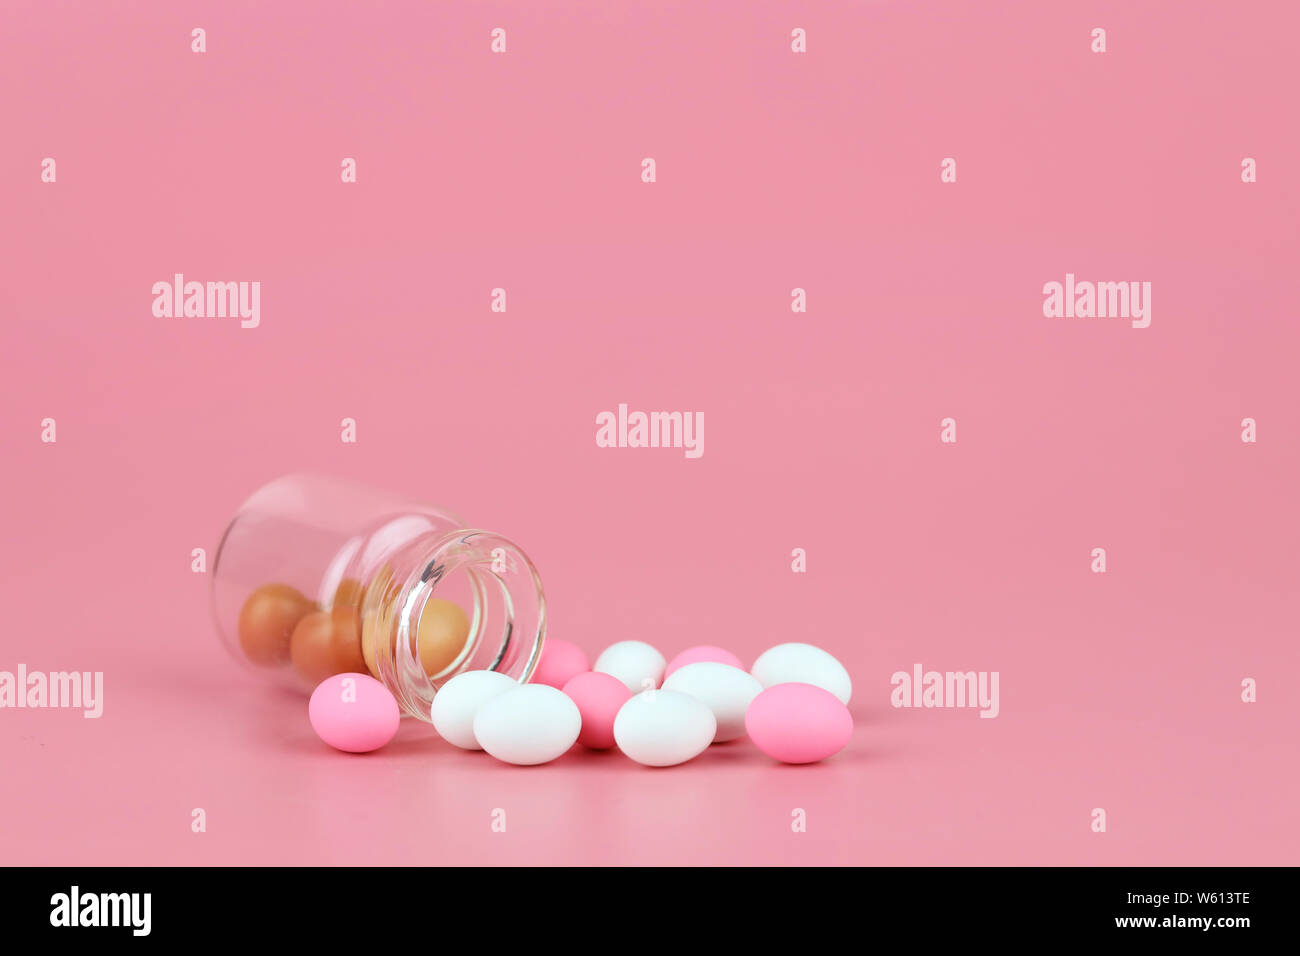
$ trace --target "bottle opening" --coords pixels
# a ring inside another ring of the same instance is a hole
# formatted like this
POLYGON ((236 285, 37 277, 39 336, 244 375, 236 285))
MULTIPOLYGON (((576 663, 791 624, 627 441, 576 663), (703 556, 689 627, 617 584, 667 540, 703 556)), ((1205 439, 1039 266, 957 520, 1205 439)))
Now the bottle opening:
POLYGON ((524 553, 508 539, 481 530, 459 530, 448 535, 424 537, 411 542, 396 555, 367 590, 362 613, 362 641, 380 679, 392 689, 405 712, 428 722, 433 696, 444 682, 465 670, 496 670, 524 683, 537 665, 545 632, 545 604, 537 571, 524 553))

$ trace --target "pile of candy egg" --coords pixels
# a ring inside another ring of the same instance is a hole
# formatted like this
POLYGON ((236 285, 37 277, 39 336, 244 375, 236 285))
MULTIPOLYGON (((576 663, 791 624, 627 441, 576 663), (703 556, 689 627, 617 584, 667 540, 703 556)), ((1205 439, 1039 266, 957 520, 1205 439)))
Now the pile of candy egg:
MULTIPOLYGON (((340 673, 366 673, 377 677, 375 622, 372 616, 363 620, 360 613, 367 590, 358 580, 343 579, 325 606, 312 600, 293 587, 275 582, 255 589, 244 601, 238 619, 238 642, 245 659, 258 668, 282 668, 290 666, 307 686, 316 686, 323 678, 340 673)), ((431 677, 444 671, 459 655, 469 635, 470 623, 465 611, 452 601, 431 597, 422 608, 417 631, 418 654, 424 671, 431 677)), ((380 571, 371 587, 382 591, 391 585, 392 571, 387 567, 380 571)))
MULTIPOLYGON (((629 639, 607 647, 592 666, 582 648, 563 640, 547 640, 530 683, 522 684, 503 674, 485 670, 466 671, 448 680, 435 695, 430 713, 433 727, 449 743, 466 750, 482 750, 503 762, 532 766, 555 760, 577 743, 594 750, 617 749, 637 763, 655 767, 681 764, 703 753, 712 744, 734 740, 747 734, 760 751, 779 762, 797 764, 817 762, 838 753, 850 740, 854 723, 847 707, 852 684, 846 669, 830 653, 805 643, 782 643, 762 653, 748 672, 736 656, 719 647, 701 646, 681 652, 670 663, 650 644, 629 639)), ((368 752, 384 746, 396 733, 400 714, 395 698, 379 681, 363 673, 341 673, 326 678, 313 692, 308 710, 312 726, 325 743, 345 752, 368 752)))

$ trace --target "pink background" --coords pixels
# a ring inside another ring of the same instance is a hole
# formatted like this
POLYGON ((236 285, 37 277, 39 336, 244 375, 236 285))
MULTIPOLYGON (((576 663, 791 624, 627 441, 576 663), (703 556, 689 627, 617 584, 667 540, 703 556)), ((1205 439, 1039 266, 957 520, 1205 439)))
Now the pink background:
POLYGON ((1300 395, 1296 374, 1300 137, 1295 120, 1297 7, 1293 2, 642 2, 277 5, 254 3, 8 3, 0 9, 0 326, 4 623, 0 670, 103 670, 106 712, 0 710, 0 861, 7 863, 474 863, 1295 864, 1299 857, 1296 617, 1300 395), (743 740, 667 772, 575 751, 551 766, 520 770, 451 748, 409 720, 387 751, 354 759, 326 750, 307 725, 305 701, 260 687, 218 646, 191 548, 214 550, 227 517, 264 480, 298 469, 340 474, 423 497, 522 542, 544 574, 555 635, 597 652, 613 639, 645 638, 669 653, 707 641, 752 658, 771 643, 807 639, 837 653, 855 678, 855 740, 823 766, 775 766, 743 740), (1001 672, 1001 716, 889 707, 890 674, 924 667, 1001 672), (1043 318, 1041 287, 1070 271, 1083 279, 1152 281, 1153 322, 1043 318), (594 417, 617 406, 705 412, 705 453, 596 448, 594 417), (153 317, 151 285, 178 271, 193 279, 262 282, 262 323, 153 317), (339 442, 341 418, 358 420, 358 444, 339 442), (340 183, 340 160, 357 158, 359 183, 340 183), (508 54, 488 52, 495 26, 508 29, 508 54), (508 313, 489 312, 492 288, 508 289, 508 313), (790 312, 792 288, 808 289, 808 314, 790 312), (57 418, 58 444, 40 442, 42 418, 57 418), (792 28, 808 30, 808 54, 790 52, 792 28), (1109 572, 1090 572, 1092 548, 1107 548, 1109 572), (808 573, 790 572, 793 547, 808 549, 808 573), (958 444, 938 441, 946 416, 958 420, 958 444), (644 156, 658 160, 658 183, 639 181, 644 156), (1108 810, 1108 833, 1091 832, 1091 808, 1108 810), (57 184, 39 181, 43 157, 57 159, 57 184), (1095 26, 1107 29, 1109 52, 1089 52, 1095 26), (1244 677, 1259 681, 1258 703, 1239 700, 1244 677), (207 53, 189 52, 194 26, 207 29, 207 53), (1259 182, 1240 181, 1244 156, 1258 160, 1259 182), (1258 421, 1258 444, 1239 440, 1245 416, 1258 421), (940 183, 939 163, 951 155, 959 182, 940 183), (807 833, 790 832, 794 807, 808 811, 807 833), (190 832, 194 807, 206 809, 208 832, 190 832), (493 809, 507 810, 507 833, 490 831, 493 809))

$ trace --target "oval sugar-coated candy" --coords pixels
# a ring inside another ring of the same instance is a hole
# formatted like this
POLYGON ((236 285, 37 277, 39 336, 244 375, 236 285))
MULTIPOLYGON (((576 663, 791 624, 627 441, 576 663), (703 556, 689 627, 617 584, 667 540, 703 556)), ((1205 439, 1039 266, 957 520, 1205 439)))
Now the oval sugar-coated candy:
POLYGON ((614 722, 619 711, 632 694, 623 682, 608 674, 592 671, 575 675, 563 686, 563 692, 574 701, 580 712, 582 724, 578 742, 591 749, 609 749, 615 745, 613 730, 614 722))
POLYGON ((239 644, 247 659, 255 665, 268 667, 289 664, 291 637, 300 620, 316 609, 316 605, 295 588, 282 584, 266 584, 252 591, 242 605, 237 626, 239 644))
POLYGON ((739 667, 710 661, 702 661, 685 665, 665 678, 663 689, 684 693, 701 701, 711 709, 717 723, 714 742, 723 742, 737 739, 745 734, 745 716, 750 703, 763 689, 757 679, 739 667))
POLYGON ((777 645, 764 652, 755 662, 750 672, 765 688, 784 683, 805 683, 820 687, 836 696, 846 706, 851 699, 852 685, 848 672, 834 656, 816 646, 797 642, 777 645))
POLYGON ((359 616, 354 608, 344 605, 329 611, 311 611, 299 621, 292 634, 290 645, 290 656, 296 670, 312 685, 336 673, 363 672, 366 666, 361 649, 359 616))
POLYGON ((745 720, 746 729, 754 744, 769 757, 785 763, 800 764, 823 760, 842 750, 850 740, 853 729, 852 717, 846 706, 832 693, 814 685, 801 683, 781 683, 766 689, 756 697, 750 705, 745 720))
POLYGON ((698 756, 712 743, 717 727, 716 720, 708 706, 696 698, 672 690, 650 690, 632 696, 619 711, 614 723, 613 733, 619 749, 632 760, 645 765, 658 767, 677 765, 698 756))
POLYGON ((464 648, 469 636, 470 622, 466 612, 457 604, 448 600, 431 597, 426 602, 421 611, 417 628, 417 646, 421 664, 426 674, 432 678, 446 670, 457 660, 464 648))
POLYGON ((679 653, 667 664, 664 675, 666 679, 679 669, 689 664, 701 662, 710 662, 726 664, 741 670, 745 670, 743 663, 735 654, 723 648, 709 645, 700 645, 685 650, 679 653))
POLYGON ((342 578, 335 589, 330 608, 350 607, 359 610, 364 602, 365 588, 359 580, 351 578, 342 578))
POLYGON ((642 641, 628 640, 609 645, 598 657, 593 670, 617 677, 634 693, 659 686, 663 678, 666 662, 662 654, 652 646, 642 641))
POLYGON ((551 761, 565 753, 577 739, 581 728, 581 716, 576 704, 560 690, 543 684, 523 684, 485 702, 479 709, 473 723, 473 735, 483 750, 502 761, 519 765, 534 765, 551 761))
POLYGON ((561 689, 574 677, 580 674, 591 671, 591 666, 586 654, 579 646, 571 642, 547 638, 544 642, 538 663, 530 679, 532 683, 542 684, 561 689))
POLYGON ((519 686, 514 679, 502 673, 488 670, 465 671, 450 679, 437 690, 432 701, 430 716, 435 729, 442 738, 457 747, 468 750, 482 750, 473 733, 474 719, 484 703, 519 686))
POLYGON ((358 673, 345 673, 332 676, 321 682, 312 693, 309 703, 309 719, 314 730, 324 742, 338 750, 360 753, 376 750, 390 741, 397 731, 400 720, 400 711, 395 698, 381 683, 370 676, 358 673))

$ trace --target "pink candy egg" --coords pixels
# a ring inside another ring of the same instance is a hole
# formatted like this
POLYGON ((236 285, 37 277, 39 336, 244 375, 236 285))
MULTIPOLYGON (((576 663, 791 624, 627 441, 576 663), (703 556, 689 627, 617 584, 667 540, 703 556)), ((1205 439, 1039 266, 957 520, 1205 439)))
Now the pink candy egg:
POLYGON ((309 719, 314 730, 325 743, 339 750, 360 753, 376 750, 390 741, 397 731, 400 719, 399 707, 393 695, 377 679, 358 673, 343 673, 329 677, 315 688, 309 702, 309 719))
POLYGON ((772 686, 756 696, 750 704, 745 717, 746 731, 756 746, 767 756, 785 763, 798 764, 815 762, 831 756, 845 747, 852 736, 853 722, 849 709, 832 693, 810 684, 785 683, 772 686))
POLYGON ((690 648, 679 653, 668 663, 665 672, 665 678, 676 670, 691 663, 707 662, 725 664, 744 671, 746 669, 739 658, 728 650, 719 647, 707 645, 703 645, 690 648))
POLYGON ((591 670, 589 659, 583 650, 575 644, 567 641, 547 638, 544 643, 539 661, 530 679, 531 683, 548 685, 562 690, 566 683, 575 676, 591 670))
POLYGON ((632 691, 619 679, 601 672, 586 672, 575 676, 564 685, 563 692, 577 705, 582 721, 578 741, 590 749, 610 749, 615 743, 613 728, 615 719, 620 709, 632 697, 632 691))

